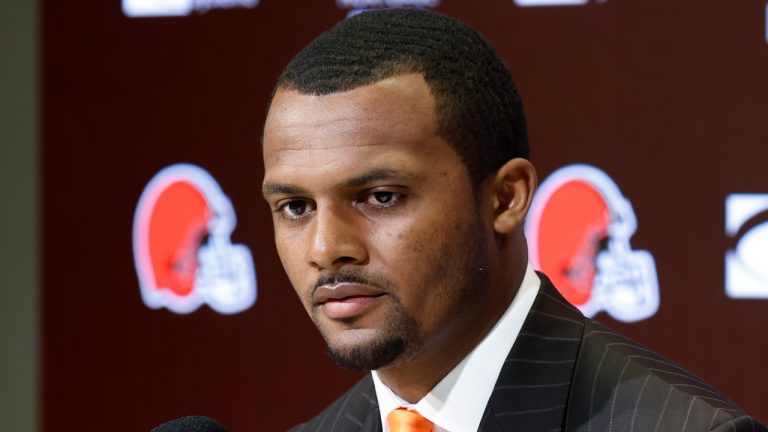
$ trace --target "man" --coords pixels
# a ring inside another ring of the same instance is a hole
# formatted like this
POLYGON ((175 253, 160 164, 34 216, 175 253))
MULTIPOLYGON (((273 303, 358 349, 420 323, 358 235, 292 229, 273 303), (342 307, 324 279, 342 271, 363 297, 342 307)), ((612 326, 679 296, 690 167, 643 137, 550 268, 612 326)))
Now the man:
POLYGON ((273 211, 277 250, 289 277, 307 311, 327 343, 330 356, 344 368, 373 371, 345 395, 297 431, 373 431, 432 430, 441 431, 766 430, 708 386, 674 364, 586 318, 564 301, 548 280, 528 267, 523 224, 536 184, 536 173, 529 160, 523 109, 508 70, 490 45, 476 32, 445 16, 425 11, 402 9, 363 13, 345 21, 319 37, 293 59, 279 79, 267 117, 264 134, 264 195, 273 211), (423 429, 400 429, 405 421, 423 429))

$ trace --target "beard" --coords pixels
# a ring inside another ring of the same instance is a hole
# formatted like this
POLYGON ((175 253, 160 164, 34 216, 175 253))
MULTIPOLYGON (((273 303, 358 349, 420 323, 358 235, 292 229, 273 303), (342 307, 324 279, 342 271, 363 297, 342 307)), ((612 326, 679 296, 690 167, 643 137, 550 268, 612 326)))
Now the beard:
MULTIPOLYGON (((418 288, 433 290, 432 298, 440 298, 440 302, 450 305, 443 315, 445 326, 449 326, 461 317, 466 324, 468 312, 475 311, 474 306, 483 295, 490 283, 487 254, 483 234, 482 221, 478 219, 472 224, 468 224, 467 229, 456 233, 444 242, 443 247, 435 247, 433 253, 424 257, 417 269, 420 275, 418 288)), ((342 368, 354 371, 366 371, 395 366, 409 361, 423 352, 429 344, 419 338, 421 327, 418 320, 407 311, 396 295, 390 296, 391 308, 389 315, 375 336, 361 338, 355 342, 335 345, 319 321, 312 317, 326 342, 329 357, 342 368)), ((383 287, 389 292, 397 293, 398 289, 386 278, 363 271, 348 270, 331 277, 318 280, 316 286, 330 283, 351 282, 383 287)))

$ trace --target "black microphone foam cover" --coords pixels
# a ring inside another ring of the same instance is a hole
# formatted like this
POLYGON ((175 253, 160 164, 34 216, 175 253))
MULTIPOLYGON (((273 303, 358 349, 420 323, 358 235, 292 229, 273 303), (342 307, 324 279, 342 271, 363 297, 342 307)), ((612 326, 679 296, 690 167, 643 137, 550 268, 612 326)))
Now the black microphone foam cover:
POLYGON ((227 432, 227 430, 218 422, 208 417, 202 416, 187 416, 164 423, 151 430, 151 432, 227 432))

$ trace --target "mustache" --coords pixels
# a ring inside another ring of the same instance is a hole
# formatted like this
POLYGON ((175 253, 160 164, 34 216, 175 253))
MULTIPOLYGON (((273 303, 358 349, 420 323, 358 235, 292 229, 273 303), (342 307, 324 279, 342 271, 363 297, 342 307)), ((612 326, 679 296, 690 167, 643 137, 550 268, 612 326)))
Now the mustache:
POLYGON ((383 276, 361 270, 343 270, 334 274, 324 274, 319 277, 312 288, 312 292, 324 285, 337 285, 343 283, 354 283, 364 285, 369 285, 381 288, 387 290, 391 289, 395 285, 390 280, 383 276))
POLYGON ((317 280, 310 291, 310 295, 313 295, 316 290, 322 286, 331 286, 343 283, 352 283, 377 287, 388 292, 392 291, 394 284, 385 277, 380 275, 361 270, 343 270, 334 274, 322 274, 317 280))

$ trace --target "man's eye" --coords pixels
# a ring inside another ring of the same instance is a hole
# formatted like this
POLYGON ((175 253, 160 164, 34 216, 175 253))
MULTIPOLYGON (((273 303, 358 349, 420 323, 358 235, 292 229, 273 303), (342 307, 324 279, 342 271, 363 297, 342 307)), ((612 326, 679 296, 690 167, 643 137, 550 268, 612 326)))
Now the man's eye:
POLYGON ((401 197, 401 194, 397 192, 385 191, 377 191, 371 193, 368 200, 368 204, 374 205, 378 207, 390 207, 394 205, 398 202, 401 197))
POLYGON ((300 200, 292 200, 278 207, 277 211, 281 213, 286 217, 290 219, 296 219, 304 215, 308 210, 308 206, 307 202, 300 200))

